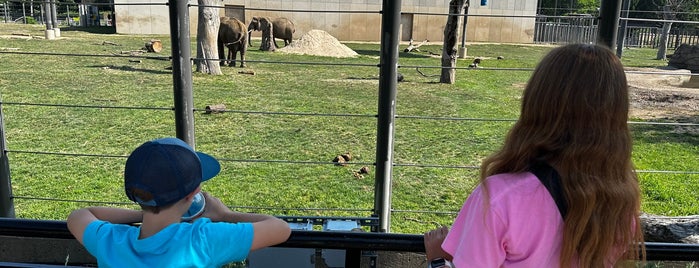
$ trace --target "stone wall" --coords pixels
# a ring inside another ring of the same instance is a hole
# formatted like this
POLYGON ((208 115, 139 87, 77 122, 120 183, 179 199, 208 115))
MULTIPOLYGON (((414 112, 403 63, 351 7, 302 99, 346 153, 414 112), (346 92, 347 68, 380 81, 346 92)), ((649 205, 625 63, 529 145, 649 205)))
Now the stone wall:
MULTIPOLYGON (((330 0, 321 1, 315 0, 271 0, 263 1, 241 0, 224 0, 222 6, 249 8, 244 11, 243 18, 247 24, 253 16, 288 17, 296 23, 297 31, 295 35, 299 37, 313 29, 326 31, 341 41, 380 41, 381 19, 379 12, 382 8, 382 0, 354 0, 350 1, 330 0), (307 10, 323 10, 331 12, 301 12, 307 10), (340 13, 331 11, 356 11, 353 13, 340 13), (297 10, 297 12, 275 10, 297 10)), ((475 16, 468 18, 466 40, 472 42, 533 43, 534 18, 486 17, 482 15, 513 16, 535 16, 537 0, 490 0, 487 5, 481 6, 479 1, 473 1, 468 13, 475 16)), ((401 41, 413 39, 417 41, 428 40, 435 42, 442 41, 449 1, 425 0, 402 0, 401 41)), ((116 33, 129 34, 169 34, 168 7, 155 0, 115 0, 116 33), (154 3, 154 6, 144 5, 117 5, 130 3, 154 3)), ((198 16, 197 6, 192 6, 189 11, 191 35, 196 35, 196 29, 198 16)), ((191 5, 196 5, 198 1, 188 0, 191 5)), ((220 15, 231 13, 221 9, 220 15)), ((259 31, 252 37, 260 38, 259 31)))

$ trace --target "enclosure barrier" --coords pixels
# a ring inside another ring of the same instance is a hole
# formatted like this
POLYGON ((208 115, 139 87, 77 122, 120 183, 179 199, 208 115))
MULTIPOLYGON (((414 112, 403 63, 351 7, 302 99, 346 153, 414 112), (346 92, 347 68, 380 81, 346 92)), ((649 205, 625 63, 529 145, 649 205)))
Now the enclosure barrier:
MULTIPOLYGON (((274 247, 291 248, 341 249, 352 251, 391 251, 421 253, 425 251, 422 235, 366 232, 330 232, 294 230, 287 241, 274 247)), ((68 230, 65 221, 40 220, 26 219, 0 218, 0 236, 40 238, 75 239, 68 230)), ((699 261, 699 244, 686 244, 666 243, 646 242, 646 258, 650 261, 660 260, 667 261, 699 261)), ((347 254, 348 259, 352 256, 359 257, 359 255, 347 254)))
MULTIPOLYGON (((357 252, 374 250, 383 251, 424 252, 421 235, 377 233, 349 232, 324 232, 295 230, 288 241, 276 247, 305 248, 343 249, 347 251, 348 262, 359 256, 357 252)), ((67 231, 65 222, 59 221, 12 219, 0 219, 0 235, 16 237, 55 238, 73 240, 72 235, 67 231)), ((646 243, 648 260, 683 261, 699 261, 699 245, 656 243, 646 243)), ((389 62, 382 62, 378 67, 386 68, 382 81, 383 88, 394 88, 395 79, 391 79, 397 67, 395 63, 395 53, 385 49, 381 49, 387 53, 382 54, 382 58, 389 62)), ((390 209, 389 203, 381 198, 377 198, 377 203, 375 208, 380 212, 398 211, 390 209)), ((604 41, 611 43, 612 39, 609 32, 605 32, 604 41)), ((388 103, 384 106, 387 114, 391 114, 392 104, 388 103)), ((383 172, 390 176, 390 161, 387 161, 387 172, 383 172)), ((398 46, 388 44, 381 47, 394 49, 398 46)), ((382 188, 389 188, 391 181, 383 181, 383 183, 390 182, 382 188)), ((175 71, 182 69, 192 69, 178 67, 174 66, 175 71)), ((185 103, 181 106, 191 106, 191 103, 185 103)), ((384 214, 384 223, 389 222, 384 214)), ((382 92, 386 94, 395 94, 395 92, 382 92)), ((184 81, 185 85, 192 81, 184 81)), ((388 143, 383 147, 390 147, 388 143)), ((380 151, 385 153, 389 149, 380 151)), ((176 84, 183 81, 175 81, 176 84)), ((385 99, 391 99, 391 95, 385 99)), ((177 109, 182 111, 188 109, 177 109)), ((383 198, 389 196, 384 194, 383 198)), ((180 57, 186 59, 190 57, 180 57)), ((185 125, 190 125, 187 121, 185 125)), ((385 135, 390 136, 390 132, 385 135)))

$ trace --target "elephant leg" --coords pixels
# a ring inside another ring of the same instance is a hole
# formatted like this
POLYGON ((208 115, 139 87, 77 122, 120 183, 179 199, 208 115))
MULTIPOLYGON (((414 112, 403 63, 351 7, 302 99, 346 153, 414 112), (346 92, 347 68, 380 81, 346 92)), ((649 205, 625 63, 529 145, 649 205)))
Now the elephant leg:
POLYGON ((245 56, 246 50, 247 49, 243 48, 240 50, 240 54, 241 60, 240 67, 242 68, 246 67, 245 56))
POLYGON ((228 53, 227 57, 228 61, 228 66, 231 67, 235 66, 235 49, 229 47, 228 49, 228 53))
POLYGON ((273 42, 275 46, 275 48, 279 48, 278 44, 276 42, 276 38, 273 38, 273 42))
POLYGON ((291 41, 290 39, 284 39, 285 47, 289 45, 291 41))
POLYGON ((220 60, 220 65, 223 66, 226 64, 226 58, 225 47, 222 42, 218 42, 218 56, 220 60))

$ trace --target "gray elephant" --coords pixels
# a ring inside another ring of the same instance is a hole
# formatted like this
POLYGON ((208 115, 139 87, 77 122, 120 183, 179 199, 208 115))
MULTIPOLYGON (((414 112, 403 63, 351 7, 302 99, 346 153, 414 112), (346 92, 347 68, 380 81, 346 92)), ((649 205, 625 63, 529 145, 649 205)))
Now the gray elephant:
MULTIPOLYGON (((284 45, 287 46, 292 42, 295 31, 295 27, 294 23, 290 20, 284 17, 280 17, 272 20, 273 28, 273 36, 275 40, 274 42, 276 47, 280 47, 276 43, 276 38, 284 39, 284 45)), ((261 31, 260 17, 253 17, 248 27, 249 31, 249 35, 253 31, 261 31)), ((252 46, 251 38, 248 37, 249 46, 252 46)))
POLYGON ((243 22, 235 18, 221 17, 217 44, 218 45, 219 57, 221 59, 221 65, 225 65, 227 61, 230 66, 235 66, 237 53, 240 53, 241 62, 240 67, 246 67, 245 56, 247 49, 247 43, 248 33, 247 28, 243 22), (228 48, 228 54, 225 53, 225 48, 228 48))

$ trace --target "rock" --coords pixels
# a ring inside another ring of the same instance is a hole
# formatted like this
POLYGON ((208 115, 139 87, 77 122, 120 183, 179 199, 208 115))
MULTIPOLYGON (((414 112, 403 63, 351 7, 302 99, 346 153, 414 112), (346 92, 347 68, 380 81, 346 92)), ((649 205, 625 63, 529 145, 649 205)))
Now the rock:
POLYGON ((641 216, 642 227, 646 242, 656 242, 679 243, 695 244, 699 243, 699 215, 678 217, 669 217, 645 214, 641 216))
POLYGON ((682 44, 676 49, 674 54, 669 58, 668 65, 676 68, 683 69, 687 69, 694 73, 699 73, 699 45, 692 45, 682 44))

